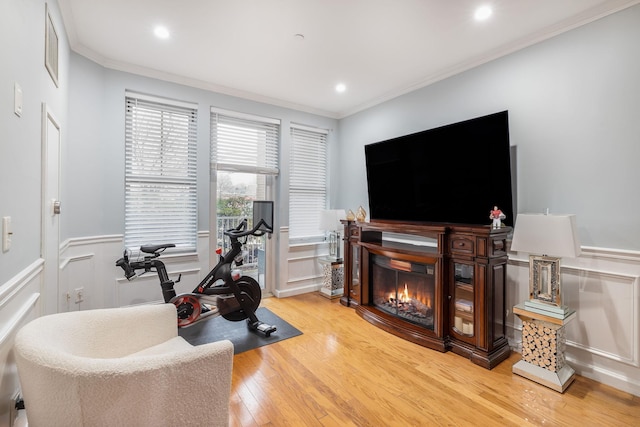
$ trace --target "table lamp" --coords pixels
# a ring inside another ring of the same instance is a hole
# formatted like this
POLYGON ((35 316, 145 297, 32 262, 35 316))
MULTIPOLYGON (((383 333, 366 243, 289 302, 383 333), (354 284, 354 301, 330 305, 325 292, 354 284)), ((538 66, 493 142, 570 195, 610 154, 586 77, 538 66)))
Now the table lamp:
POLYGON ((329 257, 337 260, 341 260, 340 247, 341 246, 340 239, 340 231, 343 226, 340 221, 346 217, 345 209, 335 209, 333 210, 324 210, 321 212, 320 223, 320 229, 325 230, 329 232, 329 257))
POLYGON ((577 258, 581 252, 577 230, 576 215, 525 214, 518 214, 516 221, 511 246, 511 251, 524 252, 530 253, 529 288, 529 300, 525 302, 525 308, 535 310, 541 310, 552 317, 563 318, 569 311, 568 307, 562 304, 560 269, 560 257, 577 258))

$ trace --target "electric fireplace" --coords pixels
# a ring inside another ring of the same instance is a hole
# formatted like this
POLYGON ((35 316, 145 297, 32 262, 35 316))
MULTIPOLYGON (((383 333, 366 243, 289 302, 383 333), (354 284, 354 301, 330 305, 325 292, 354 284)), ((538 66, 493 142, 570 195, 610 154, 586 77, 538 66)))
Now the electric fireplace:
MULTIPOLYGON (((360 242, 362 261, 361 269, 362 281, 360 303, 355 310, 369 322, 395 335, 424 346, 440 351, 446 351, 446 337, 444 333, 445 314, 442 284, 444 279, 443 272, 444 260, 438 249, 439 245, 431 247, 399 243, 385 242, 383 247, 378 243, 360 242)), ((373 236, 365 232, 365 238, 369 239, 373 236)), ((439 240, 436 233, 434 243, 439 240)))
POLYGON ((354 307, 357 314, 370 323, 396 336, 441 352, 451 351, 469 358, 472 362, 489 369, 509 357, 510 352, 505 329, 506 312, 505 301, 507 255, 506 242, 510 227, 494 229, 489 225, 481 226, 450 224, 430 224, 379 220, 367 222, 345 221, 345 291, 341 303, 354 307))
POLYGON ((435 273, 435 265, 400 260, 374 254, 371 258, 372 272, 372 304, 382 311, 406 321, 422 326, 430 330, 434 329, 435 273))

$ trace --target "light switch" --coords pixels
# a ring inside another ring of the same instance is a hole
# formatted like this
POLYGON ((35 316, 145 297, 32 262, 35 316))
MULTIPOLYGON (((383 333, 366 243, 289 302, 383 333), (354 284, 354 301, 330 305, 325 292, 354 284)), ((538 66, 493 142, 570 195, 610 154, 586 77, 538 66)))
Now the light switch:
POLYGON ((15 114, 19 117, 21 117, 22 113, 23 105, 23 95, 21 87, 18 83, 14 83, 14 110, 15 114))
POLYGON ((2 248, 3 252, 7 252, 11 246, 11 239, 12 235, 11 226, 11 217, 6 216, 2 218, 2 248))

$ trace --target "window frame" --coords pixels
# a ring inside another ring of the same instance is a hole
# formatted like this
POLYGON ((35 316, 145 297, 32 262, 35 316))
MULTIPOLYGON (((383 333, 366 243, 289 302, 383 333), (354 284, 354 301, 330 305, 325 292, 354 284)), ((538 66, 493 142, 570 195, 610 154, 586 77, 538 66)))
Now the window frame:
POLYGON ((290 128, 291 148, 289 155, 289 240, 291 244, 319 243, 325 241, 325 230, 320 230, 320 221, 321 211, 328 208, 329 188, 329 153, 328 138, 329 130, 291 122, 290 128), (308 218, 300 220, 298 215, 303 215, 308 218), (319 156, 308 157, 312 154, 316 154, 319 156), (314 149, 313 144, 320 144, 314 149))
POLYGON ((197 252, 198 216, 197 144, 198 108, 197 104, 133 92, 125 91, 125 226, 124 239, 125 247, 136 251, 141 245, 171 243, 177 244, 170 252, 197 252))

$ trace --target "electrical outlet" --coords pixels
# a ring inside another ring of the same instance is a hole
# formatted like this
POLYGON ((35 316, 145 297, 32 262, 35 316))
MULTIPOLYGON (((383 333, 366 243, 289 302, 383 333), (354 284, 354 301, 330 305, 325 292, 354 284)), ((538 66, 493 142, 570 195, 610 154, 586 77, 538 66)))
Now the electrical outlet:
POLYGON ((84 301, 84 287, 80 287, 75 289, 75 303, 78 304, 84 301))

